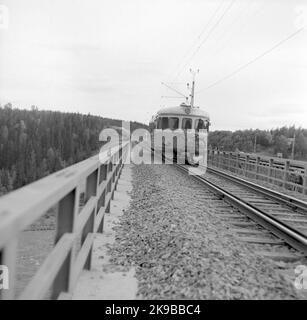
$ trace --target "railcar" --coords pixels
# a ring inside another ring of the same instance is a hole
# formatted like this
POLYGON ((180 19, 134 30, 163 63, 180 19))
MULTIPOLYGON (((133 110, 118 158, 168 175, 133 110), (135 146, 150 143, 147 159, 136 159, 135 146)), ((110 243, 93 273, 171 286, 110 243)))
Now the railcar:
MULTIPOLYGON (((179 106, 162 108, 153 116, 150 124, 152 143, 154 147, 154 151, 160 152, 164 154, 173 155, 173 160, 177 162, 178 158, 184 159, 185 163, 194 164, 198 161, 194 158, 199 156, 200 139, 207 139, 207 135, 209 130, 210 122, 209 114, 203 110, 190 104, 182 103, 179 106), (155 138, 154 131, 159 129, 163 132, 162 143, 156 143, 155 138), (175 132, 179 132, 183 133, 184 143, 179 143, 175 132), (188 144, 195 141, 195 147, 191 148, 188 144), (172 138, 168 140, 168 134, 172 138), (191 139, 191 135, 194 135, 194 139, 191 139)), ((206 141, 204 141, 204 142, 206 146, 206 141)))

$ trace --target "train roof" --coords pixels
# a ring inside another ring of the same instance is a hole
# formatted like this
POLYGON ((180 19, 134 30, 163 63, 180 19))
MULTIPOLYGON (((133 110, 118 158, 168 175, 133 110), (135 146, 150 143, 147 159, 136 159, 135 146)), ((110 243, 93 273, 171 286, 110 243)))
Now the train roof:
POLYGON ((179 105, 181 106, 173 107, 166 107, 161 109, 157 112, 155 116, 168 115, 186 116, 203 117, 209 119, 209 114, 201 109, 197 107, 192 107, 188 105, 184 104, 179 105))

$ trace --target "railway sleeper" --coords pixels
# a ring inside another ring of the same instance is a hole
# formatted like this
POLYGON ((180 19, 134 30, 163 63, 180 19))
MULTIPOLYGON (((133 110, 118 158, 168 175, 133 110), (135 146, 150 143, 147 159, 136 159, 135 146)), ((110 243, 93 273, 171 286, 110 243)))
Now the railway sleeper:
POLYGON ((230 221, 231 224, 235 226, 248 228, 249 227, 254 227, 258 224, 252 222, 248 222, 234 221, 230 221))
POLYGON ((239 234, 252 235, 261 235, 263 236, 268 235, 275 236, 267 230, 263 229, 263 230, 256 229, 238 228, 231 228, 231 232, 232 231, 239 234))
POLYGON ((250 243, 262 244, 279 245, 285 245, 285 242, 281 240, 272 238, 266 238, 247 236, 237 236, 236 238, 241 241, 242 241, 250 243))
POLYGON ((296 254, 287 252, 276 252, 266 251, 262 251, 258 250, 260 251, 256 251, 256 254, 260 255, 267 258, 274 260, 288 262, 293 262, 297 261, 301 259, 304 259, 304 255, 300 254, 296 254))

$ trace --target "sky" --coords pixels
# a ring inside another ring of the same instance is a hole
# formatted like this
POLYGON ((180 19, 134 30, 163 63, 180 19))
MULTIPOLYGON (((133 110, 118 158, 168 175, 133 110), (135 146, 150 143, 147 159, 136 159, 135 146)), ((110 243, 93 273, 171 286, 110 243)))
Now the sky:
POLYGON ((183 101, 175 93, 163 86, 160 82, 170 83, 175 89, 187 94, 186 83, 192 80, 189 68, 197 69, 195 103, 210 114, 212 130, 233 130, 254 128, 269 129, 287 125, 307 127, 307 29, 302 29, 307 23, 307 4, 304 0, 81 0, 0 0, 0 23, 4 8, 8 8, 8 26, 0 29, 0 105, 11 102, 14 107, 29 108, 34 105, 41 109, 88 113, 100 116, 148 123, 152 115, 161 107, 177 105, 183 101), (240 68, 259 56, 258 60, 244 68, 240 68), (177 98, 163 98, 163 96, 177 96, 177 98), (268 54, 261 56, 264 52, 272 49, 268 54))

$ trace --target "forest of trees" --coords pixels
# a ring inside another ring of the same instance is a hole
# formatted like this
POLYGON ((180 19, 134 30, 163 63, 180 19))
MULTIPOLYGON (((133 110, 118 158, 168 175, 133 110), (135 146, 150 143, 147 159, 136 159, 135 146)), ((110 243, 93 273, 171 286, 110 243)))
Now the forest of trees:
MULTIPOLYGON (((48 111, 40 111, 34 106, 30 110, 22 110, 13 108, 11 104, 9 103, 2 107, 0 105, 0 196, 12 190, 20 187, 67 166, 87 158, 99 150, 101 143, 99 140, 99 134, 103 128, 111 126, 121 126, 121 120, 116 120, 89 115, 85 115, 74 113, 67 113, 48 111)), ((131 122, 131 130, 146 126, 136 122, 131 122)))
POLYGON ((241 151, 251 153, 255 151, 255 140, 256 142, 256 152, 260 154, 271 156, 275 156, 281 152, 284 158, 291 158, 292 153, 293 139, 295 136, 294 151, 294 159, 299 160, 307 161, 307 129, 298 128, 292 127, 285 127, 269 130, 239 130, 234 132, 228 131, 214 131, 209 134, 209 148, 216 149, 223 151, 241 151))

